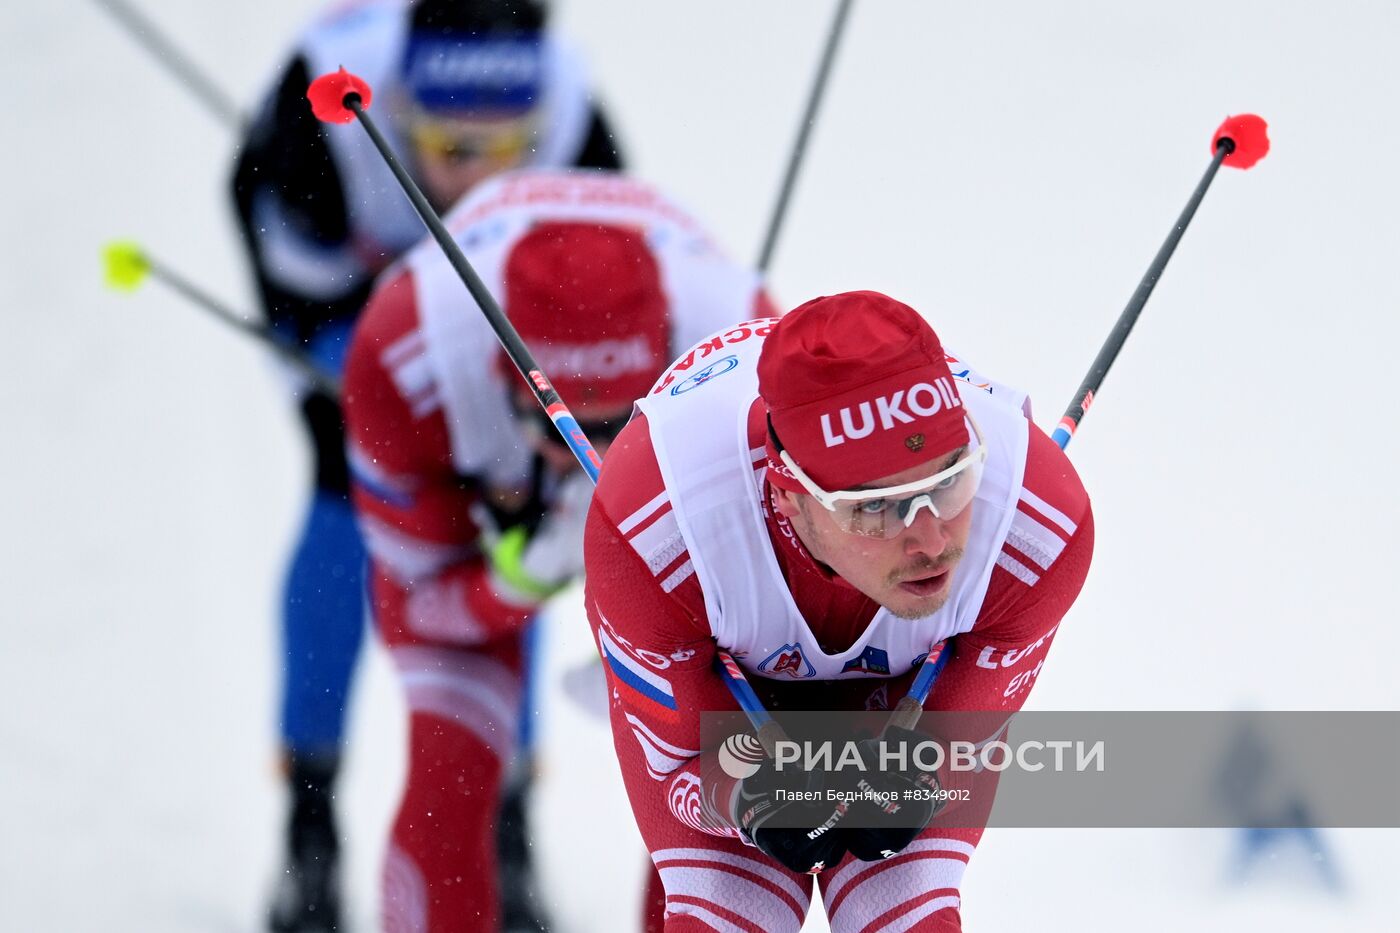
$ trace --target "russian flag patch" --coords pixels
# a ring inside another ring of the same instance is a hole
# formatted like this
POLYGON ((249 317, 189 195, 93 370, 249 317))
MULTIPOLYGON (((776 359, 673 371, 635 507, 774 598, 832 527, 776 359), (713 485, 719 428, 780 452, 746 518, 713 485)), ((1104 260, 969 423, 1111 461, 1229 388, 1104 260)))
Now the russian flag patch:
POLYGON ((673 690, 669 681, 654 671, 647 668, 643 662, 620 647, 601 625, 598 629, 599 643, 604 660, 618 681, 643 698, 673 713, 678 710, 673 690))

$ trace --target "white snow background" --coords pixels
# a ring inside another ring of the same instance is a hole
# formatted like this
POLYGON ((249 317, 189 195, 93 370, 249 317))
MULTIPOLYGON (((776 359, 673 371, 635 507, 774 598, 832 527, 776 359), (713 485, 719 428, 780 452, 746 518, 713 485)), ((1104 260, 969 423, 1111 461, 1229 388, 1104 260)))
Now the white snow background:
MULTIPOLYGON (((1250 173, 1223 168, 1070 451, 1094 498, 1099 537, 1094 568, 1029 702, 1032 709, 1385 709, 1397 706, 1395 418, 1393 350, 1400 327, 1396 3, 1215 0, 967 3, 859 0, 775 261, 774 290, 785 304, 852 287, 882 289, 922 309, 951 347, 997 378, 1031 390, 1041 425, 1052 426, 1207 164, 1210 137, 1225 115, 1254 110, 1269 120, 1274 152, 1250 173)), ((276 593, 301 512, 309 460, 281 379, 264 354, 155 282, 131 298, 104 289, 98 249, 124 235, 239 308, 254 308, 224 193, 235 140, 90 1, 0 5, 3 144, 0 548, 0 929, 20 931, 245 931, 258 929, 276 866, 284 802, 273 771, 276 593)), ((560 1, 557 20, 584 45, 635 170, 690 204, 737 256, 755 254, 832 8, 828 3, 560 1)), ((1245 886, 1226 883, 1229 832, 989 830, 965 877, 964 916, 968 930, 1400 930, 1393 874, 1400 852, 1396 831, 1327 832, 1348 893, 1328 895, 1303 871, 1266 868, 1245 886)), ((559 695, 558 673, 591 651, 576 588, 552 609, 537 850, 561 933, 632 930, 643 860, 605 730, 559 695)), ((341 789, 354 930, 374 928, 379 852, 403 770, 404 713, 397 685, 377 648, 367 651, 354 698, 353 742, 341 789)), ((245 106, 261 92, 314 2, 140 0, 140 7, 245 106)))

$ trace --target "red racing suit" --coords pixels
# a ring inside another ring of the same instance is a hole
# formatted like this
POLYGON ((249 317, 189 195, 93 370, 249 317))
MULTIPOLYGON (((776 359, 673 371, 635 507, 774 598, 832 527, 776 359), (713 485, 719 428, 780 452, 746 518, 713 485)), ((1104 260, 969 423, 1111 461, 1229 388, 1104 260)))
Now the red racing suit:
MULTIPOLYGON (((648 419, 639 414, 617 439, 606 459, 585 532, 586 598, 591 625, 606 663, 614 742, 637 822, 665 888, 665 931, 731 931, 793 933, 801 928, 811 897, 810 877, 792 873, 741 839, 734 827, 716 830, 707 818, 703 783, 700 753, 700 711, 739 708, 714 668, 717 640, 691 547, 673 511, 673 492, 659 464, 648 419)), ((950 641, 951 658, 926 702, 925 709, 1014 712, 1024 703, 1043 665, 1058 626, 1080 591, 1091 560, 1094 530, 1088 495, 1063 452, 1027 419, 1020 487, 1009 494, 1013 510, 974 623, 950 641)), ((960 880, 982 830, 929 828, 898 856, 876 864, 847 858, 821 875, 825 907, 835 933, 960 930, 960 880)), ((797 609, 821 651, 838 655, 857 641, 880 607, 811 557, 783 518, 772 508, 765 482, 763 403, 755 401, 748 413, 748 444, 769 544, 797 609)), ((797 709, 887 709, 908 691, 914 674, 794 681, 755 670, 756 657, 743 662, 764 706, 797 709)), ((653 393, 677 381, 668 377, 653 393)))

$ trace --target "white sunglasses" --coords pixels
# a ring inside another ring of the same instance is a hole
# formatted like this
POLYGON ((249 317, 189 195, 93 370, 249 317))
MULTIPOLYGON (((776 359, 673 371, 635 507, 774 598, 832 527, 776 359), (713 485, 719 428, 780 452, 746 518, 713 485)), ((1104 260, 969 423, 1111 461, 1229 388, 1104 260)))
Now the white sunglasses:
POLYGON ((912 525, 920 509, 926 507, 935 518, 945 521, 953 520, 971 503, 979 487, 986 458, 986 446, 979 427, 971 416, 967 414, 977 445, 951 466, 931 476, 896 486, 873 489, 826 491, 810 478, 783 447, 769 419, 769 434, 782 462, 806 491, 831 513, 835 524, 845 532, 866 537, 893 538, 912 525))

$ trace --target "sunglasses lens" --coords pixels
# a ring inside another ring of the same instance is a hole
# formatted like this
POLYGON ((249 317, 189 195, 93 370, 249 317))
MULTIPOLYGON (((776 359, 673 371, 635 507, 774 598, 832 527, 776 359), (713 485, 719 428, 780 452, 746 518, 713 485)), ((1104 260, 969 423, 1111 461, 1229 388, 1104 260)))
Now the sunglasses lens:
POLYGON ((950 521, 957 517, 975 497, 983 471, 983 458, 970 456, 960 464, 957 471, 948 476, 948 471, 933 478, 928 488, 898 497, 873 498, 857 500, 838 500, 831 515, 838 527, 850 534, 884 539, 894 538, 915 522, 921 509, 927 508, 938 520, 950 521))
POLYGON ((411 122, 409 134, 415 147, 422 153, 449 161, 462 162, 485 159, 512 164, 521 158, 528 147, 531 136, 528 124, 514 123, 502 126, 470 126, 420 116, 411 122))
POLYGON ((967 420, 976 439, 976 446, 967 450, 957 462, 925 479, 883 488, 830 492, 821 488, 805 473, 784 448, 773 427, 771 416, 768 421, 768 434, 790 476, 823 506, 837 527, 847 533, 867 537, 892 539, 914 524, 921 509, 926 508, 939 521, 951 521, 963 512, 976 496, 984 472, 987 450, 982 433, 969 414, 967 420))

